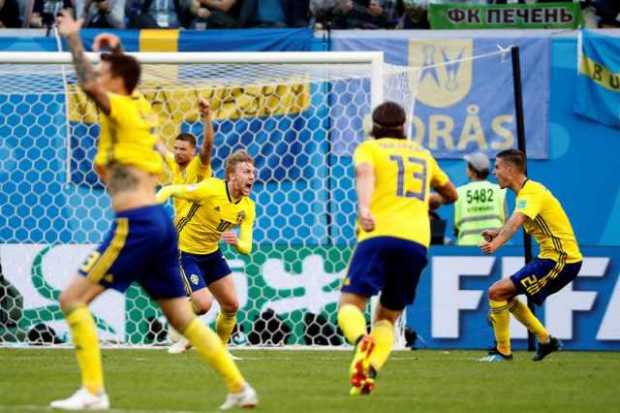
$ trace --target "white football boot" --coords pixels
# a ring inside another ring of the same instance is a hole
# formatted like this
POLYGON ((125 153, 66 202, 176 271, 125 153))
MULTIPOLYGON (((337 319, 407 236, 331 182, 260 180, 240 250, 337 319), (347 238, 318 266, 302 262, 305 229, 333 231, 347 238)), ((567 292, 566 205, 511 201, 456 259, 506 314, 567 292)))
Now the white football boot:
POLYGON ((243 388, 239 393, 229 393, 224 403, 220 407, 221 410, 229 410, 236 407, 245 408, 252 408, 258 405, 258 399, 256 391, 248 384, 246 383, 243 388))
POLYGON ((108 410, 110 406, 109 398, 105 392, 95 396, 84 388, 81 388, 67 399, 52 401, 49 406, 54 409, 69 410, 108 410))
POLYGON ((181 336, 181 338, 170 346, 167 351, 171 354, 179 354, 184 352, 192 347, 191 343, 185 337, 181 336))

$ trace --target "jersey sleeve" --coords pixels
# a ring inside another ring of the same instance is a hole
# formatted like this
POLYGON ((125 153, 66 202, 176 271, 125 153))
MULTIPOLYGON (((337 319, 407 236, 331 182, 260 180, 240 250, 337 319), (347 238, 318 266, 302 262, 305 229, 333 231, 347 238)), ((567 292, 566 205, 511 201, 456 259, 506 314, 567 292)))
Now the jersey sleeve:
POLYGON ((519 212, 522 213, 531 219, 535 219, 538 214, 540 213, 542 204, 542 192, 528 192, 524 193, 520 193, 515 200, 516 204, 515 208, 515 212, 519 212))
POLYGON ((187 175, 192 181, 198 182, 211 177, 212 173, 211 166, 207 164, 208 165, 203 165, 199 155, 195 155, 192 159, 187 167, 187 175))
POLYGON ((248 214, 246 218, 242 223, 240 227, 238 242, 236 247, 237 251, 241 253, 246 255, 250 253, 252 249, 253 237, 253 224, 255 217, 255 205, 252 203, 249 209, 248 214))
POLYGON ((163 202, 172 197, 202 203, 202 202, 215 194, 213 186, 202 183, 203 184, 179 185, 171 185, 161 188, 157 194, 157 202, 163 202))
POLYGON ((369 144, 363 143, 358 145, 354 152, 353 159, 354 164, 357 168, 357 166, 363 163, 367 163, 373 166, 375 165, 372 149, 369 144))
POLYGON ((430 181, 432 187, 442 186, 449 182, 449 178, 445 172, 440 168, 436 160, 431 156, 429 156, 429 163, 430 181))

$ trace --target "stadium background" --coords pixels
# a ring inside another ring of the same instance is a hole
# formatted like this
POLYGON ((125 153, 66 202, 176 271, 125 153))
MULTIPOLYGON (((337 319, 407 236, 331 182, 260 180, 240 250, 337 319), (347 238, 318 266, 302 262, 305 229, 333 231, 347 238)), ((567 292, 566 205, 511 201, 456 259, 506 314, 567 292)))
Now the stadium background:
MULTIPOLYGON (((586 268, 571 290, 545 307, 544 320, 571 349, 620 349, 620 320, 612 315, 620 313, 620 190, 614 167, 620 148, 619 131, 578 117, 573 111, 578 43, 574 33, 546 32, 504 32, 500 35, 492 31, 472 40, 498 44, 517 37, 524 50, 536 42, 547 42, 548 64, 536 59, 524 60, 524 74, 541 72, 547 79, 536 96, 526 97, 525 108, 540 104, 549 111, 542 121, 533 113, 525 120, 541 150, 530 162, 529 176, 546 184, 564 204, 586 256, 586 268), (534 134, 543 129, 549 133, 534 134)), ((58 291, 50 283, 50 278, 70 275, 64 268, 68 257, 78 263, 90 247, 62 244, 85 244, 97 242, 108 225, 100 225, 105 208, 90 208, 88 216, 55 186, 66 180, 64 165, 66 154, 64 102, 50 100, 39 106, 29 104, 28 98, 0 94, 0 256, 5 276, 38 305, 26 306, 24 317, 30 323, 39 320, 63 323, 53 304, 58 291), (16 128, 17 117, 31 116, 39 128, 16 128), (29 194, 49 193, 44 209, 29 194), (30 182, 41 178, 40 187, 29 188, 30 182), (88 231, 72 231, 77 222, 88 231), (49 249, 46 244, 60 244, 49 249)), ((254 241, 264 257, 282 260, 283 265, 271 260, 267 269, 262 261, 246 267, 245 272, 269 285, 272 274, 280 274, 291 282, 274 286, 267 297, 274 306, 303 318, 303 311, 320 312, 334 303, 338 281, 352 243, 352 222, 334 215, 328 219, 344 228, 338 237, 330 236, 328 227, 314 224, 328 220, 315 211, 338 210, 324 205, 352 198, 350 158, 345 151, 337 157, 332 175, 316 178, 293 172, 289 192, 311 194, 292 204, 282 203, 280 214, 295 213, 303 218, 299 224, 269 220, 270 206, 261 198, 270 191, 268 184, 257 186, 255 196, 259 208, 254 241), (307 244, 303 251, 295 251, 294 242, 284 246, 273 245, 274 233, 300 234, 307 244), (344 190, 333 196, 325 194, 328 179, 345 180, 344 190), (307 281, 320 276, 322 284, 307 281)), ((482 291, 493 281, 519 264, 515 257, 521 256, 520 238, 495 258, 483 258, 477 250, 433 246, 431 264, 427 269, 414 306, 408 311, 408 324, 419 333, 425 347, 485 348, 492 334, 486 326, 486 306, 482 291), (472 275, 458 273, 461 268, 471 269, 472 275)), ((165 51, 207 51, 209 45, 218 45, 218 50, 275 50, 367 50, 385 42, 385 50, 390 52, 397 36, 438 41, 437 33, 409 32, 405 34, 374 32, 361 36, 353 32, 335 32, 329 40, 308 30, 233 31, 212 41, 213 33, 170 32, 165 51)), ((0 50, 57 51, 54 38, 27 38, 28 33, 7 31, 0 39, 0 50)), ((457 154, 442 153, 439 162, 457 185, 466 182, 464 163, 457 154)), ((275 154, 284 160, 288 146, 278 149, 278 144, 287 140, 286 131, 274 131, 268 138, 271 146, 259 154, 259 163, 269 163, 275 154)), ((120 32, 128 50, 153 50, 152 32, 120 32)), ((314 156, 306 160, 324 159, 327 136, 316 135, 310 143, 314 156)), ((88 162, 71 168, 71 178, 81 182, 88 171, 88 162)), ((277 169, 261 168, 261 180, 279 179, 277 169)), ((216 147, 214 168, 217 173, 226 154, 216 147)), ((498 72, 475 74, 491 85, 498 72)), ((452 211, 448 207, 440 213, 447 220, 450 233, 452 211)), ((237 135, 221 133, 217 139, 239 139, 237 135)), ((227 131, 226 119, 216 122, 221 131, 227 131)), ((243 268, 245 260, 236 256, 233 264, 243 268)), ((289 158, 287 168, 295 169, 295 157, 289 158)), ((486 102, 479 111, 490 110, 493 102, 486 102)), ((94 37, 95 31, 86 31, 86 42, 94 37)), ((132 342, 132 331, 126 331, 127 342, 132 342)), ((82 159, 87 160, 89 155, 87 144, 82 159)), ((525 347, 525 340, 517 340, 517 347, 525 347)), ((516 337, 523 337, 523 331, 514 331, 516 337)), ((247 305, 264 305, 250 300, 247 305)))

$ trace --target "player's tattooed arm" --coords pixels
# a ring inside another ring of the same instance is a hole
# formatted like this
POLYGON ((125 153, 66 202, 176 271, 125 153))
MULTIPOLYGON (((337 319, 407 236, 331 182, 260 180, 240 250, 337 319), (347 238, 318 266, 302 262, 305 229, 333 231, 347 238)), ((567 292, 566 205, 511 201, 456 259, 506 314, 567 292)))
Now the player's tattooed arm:
POLYGON ((200 98, 199 101, 199 110, 204 123, 204 137, 203 144, 200 150, 199 156, 202 164, 206 166, 206 165, 210 165, 213 145, 214 134, 214 130, 212 122, 212 114, 210 104, 207 100, 200 98))
POLYGON ((105 114, 110 114, 110 100, 102 85, 100 84, 96 70, 88 59, 84 51, 84 47, 80 37, 80 31, 83 21, 73 19, 71 12, 67 10, 62 10, 57 20, 58 30, 62 36, 66 38, 70 48, 78 81, 82 89, 95 103, 105 114))
POLYGON ((76 74, 79 82, 82 87, 86 87, 97 80, 97 74, 93 66, 87 58, 84 52, 84 50, 79 34, 73 33, 66 37, 70 47, 76 74))

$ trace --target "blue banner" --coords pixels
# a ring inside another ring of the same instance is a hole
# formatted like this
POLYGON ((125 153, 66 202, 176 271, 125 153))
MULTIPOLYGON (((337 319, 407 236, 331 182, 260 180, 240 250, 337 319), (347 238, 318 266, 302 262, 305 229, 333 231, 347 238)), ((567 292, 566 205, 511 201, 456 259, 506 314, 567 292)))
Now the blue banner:
POLYGON ((179 51, 195 52, 202 51, 224 52, 255 51, 310 51, 313 39, 313 31, 307 27, 297 29, 240 29, 201 31, 181 31, 179 37, 179 51))
MULTIPOLYGON (((341 32, 333 38, 333 49, 341 51, 372 50, 384 51, 387 63, 410 67, 408 74, 408 92, 391 91, 388 95, 397 100, 401 94, 409 94, 411 103, 408 110, 411 115, 410 136, 430 149, 437 158, 461 158, 465 153, 480 150, 492 156, 497 152, 517 145, 516 123, 511 55, 509 50, 510 46, 519 46, 521 55, 521 65, 525 126, 528 156, 537 159, 546 159, 548 155, 548 122, 550 41, 549 37, 529 38, 506 37, 496 38, 413 38, 414 34, 398 32, 394 33, 382 33, 372 36, 359 36, 341 32)), ((363 139, 363 131, 359 130, 356 143, 363 139)), ((342 136, 348 141, 351 136, 342 136)), ((349 143, 345 147, 355 147, 349 143)))
POLYGON ((599 34, 585 30, 580 33, 580 42, 577 84, 574 109, 577 113, 590 119, 613 127, 620 128, 620 39, 599 34))
MULTIPOLYGON (((245 29, 200 31, 188 30, 141 30, 114 30, 114 34, 120 37, 125 50, 131 52, 156 50, 144 50, 144 44, 150 41, 156 45, 166 44, 160 51, 197 52, 204 51, 214 52, 249 51, 310 51, 313 43, 313 31, 307 27, 296 29, 245 29)), ((50 36, 44 36, 42 29, 37 36, 26 36, 22 35, 8 36, 0 36, 0 51, 25 51, 29 52, 46 51, 58 51, 58 43, 52 32, 50 36)), ((82 29, 81 34, 86 50, 91 50, 92 43, 96 35, 110 30, 94 29, 82 29)), ((63 50, 68 51, 67 45, 63 43, 63 50)))
MULTIPOLYGON (((417 332, 419 339, 415 345, 422 348, 473 348, 484 349, 491 346, 494 339, 493 332, 487 320, 488 306, 487 290, 495 281, 513 274, 524 265, 522 247, 505 247, 494 256, 482 256, 478 248, 452 247, 430 247, 429 262, 419 283, 414 304, 407 309, 407 326, 417 332)), ((536 315, 546 327, 550 333, 563 341, 567 350, 620 350, 620 247, 582 247, 584 261, 577 279, 547 299, 542 307, 536 307, 536 315)), ((511 316, 511 336, 514 349, 527 349, 527 330, 511 316)), ((518 297, 525 302, 525 296, 518 297)))

